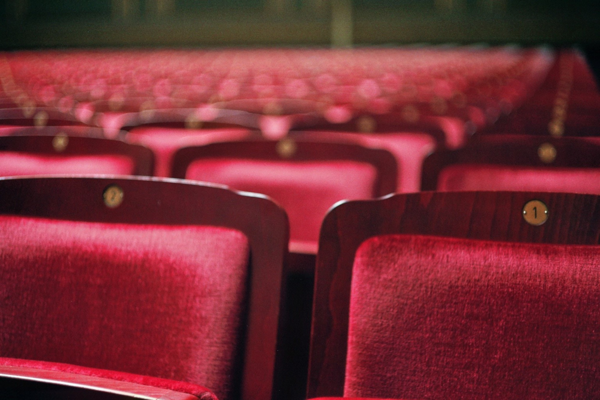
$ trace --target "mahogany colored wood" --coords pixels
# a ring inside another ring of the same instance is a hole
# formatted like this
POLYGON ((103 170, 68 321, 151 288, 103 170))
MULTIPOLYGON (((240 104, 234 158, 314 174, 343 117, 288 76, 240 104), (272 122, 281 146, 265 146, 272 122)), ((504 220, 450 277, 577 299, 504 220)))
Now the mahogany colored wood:
POLYGON ((0 179, 0 214, 11 214, 69 220, 112 223, 221 226, 239 230, 249 238, 251 255, 249 300, 241 387, 241 398, 249 400, 267 400, 277 398, 280 388, 277 374, 281 363, 279 329, 281 316, 280 312, 286 273, 284 269, 289 232, 287 217, 282 209, 263 196, 240 194, 219 185, 202 184, 189 181, 167 180, 140 177, 124 178, 78 178, 10 178, 0 179), (114 183, 123 189, 124 195, 122 204, 112 210, 104 205, 103 190, 114 183))
POLYGON ((600 140, 592 138, 564 138, 513 135, 490 135, 477 137, 463 148, 455 150, 442 149, 434 152, 424 160, 422 174, 422 190, 437 190, 439 176, 443 169, 451 165, 460 164, 466 164, 475 165, 479 164, 522 167, 536 167, 548 169, 559 168, 600 168, 600 140), (545 143, 550 143, 556 150, 556 159, 551 163, 547 164, 542 162, 538 154, 539 147, 545 143))
POLYGON ((58 157, 67 157, 87 155, 121 155, 132 159, 134 166, 133 175, 141 175, 152 176, 154 165, 154 155, 151 150, 141 145, 131 144, 116 140, 86 137, 69 136, 66 148, 62 152, 57 152, 52 144, 55 136, 45 135, 35 135, 31 136, 23 135, 17 135, 13 136, 4 136, 0 137, 0 152, 22 152, 30 154, 51 155, 58 157))
POLYGON ((600 197, 591 195, 517 192, 423 192, 414 194, 396 195, 376 200, 344 202, 330 211, 324 221, 321 232, 316 270, 308 386, 308 397, 343 396, 347 345, 348 317, 352 271, 355 253, 360 244, 370 237, 389 234, 416 234, 515 242, 578 244, 600 244, 600 197), (522 216, 523 206, 532 199, 542 200, 549 208, 549 219, 543 226, 532 226, 525 222, 522 216))
POLYGON ((99 138, 105 137, 103 131, 101 128, 87 126, 87 125, 68 125, 64 126, 47 126, 42 128, 27 126, 15 126, 7 136, 54 136, 61 133, 70 136, 77 136, 99 138))
POLYGON ((122 130, 129 130, 139 127, 148 127, 152 126, 157 127, 192 128, 202 128, 211 129, 239 127, 245 127, 251 129, 258 129, 258 115, 236 110, 218 109, 214 112, 217 113, 211 121, 203 121, 190 117, 196 114, 198 110, 195 108, 173 108, 171 109, 158 109, 147 112, 124 112, 125 117, 122 118, 122 130))
POLYGON ((14 108, 4 108, 0 109, 0 124, 5 125, 32 126, 37 126, 41 127, 48 126, 86 125, 69 114, 63 113, 51 107, 39 107, 28 110, 16 107, 14 108), (42 114, 44 118, 39 118, 42 114))
POLYGON ((77 399, 94 400, 124 400, 132 398, 138 399, 159 400, 167 399, 172 400, 200 400, 197 396, 166 389, 147 386, 129 382, 72 373, 48 369, 22 367, 18 366, 0 366, 0 392, 5 399, 50 400, 73 400, 77 399))
POLYGON ((214 159, 218 158, 275 161, 334 161, 343 160, 363 162, 373 165, 378 170, 374 189, 373 198, 395 192, 396 186, 397 163, 393 155, 388 150, 367 148, 356 144, 335 142, 311 141, 293 138, 296 148, 294 154, 287 158, 282 158, 277 151, 279 141, 262 139, 214 143, 202 146, 189 147, 178 150, 173 157, 173 165, 172 176, 178 178, 185 178, 187 169, 192 162, 199 159, 208 158, 214 159))

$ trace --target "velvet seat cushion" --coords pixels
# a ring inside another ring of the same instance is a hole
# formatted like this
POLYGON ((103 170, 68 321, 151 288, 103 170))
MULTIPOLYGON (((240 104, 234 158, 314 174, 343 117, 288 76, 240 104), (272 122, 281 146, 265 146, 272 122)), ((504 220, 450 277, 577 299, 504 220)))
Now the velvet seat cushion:
POLYGON ((311 140, 347 141, 353 143, 357 143, 366 147, 381 148, 387 150, 393 154, 396 160, 398 166, 397 175, 397 193, 409 193, 420 191, 422 165, 425 158, 435 150, 436 146, 435 139, 429 134, 418 132, 381 133, 359 134, 354 134, 350 132, 319 131, 310 136, 311 140))
POLYGON ((594 169, 520 167, 460 164, 447 167, 440 173, 438 180, 438 191, 445 191, 533 191, 556 192, 568 192, 588 194, 600 194, 600 170, 594 169))
POLYGON ((118 175, 132 175, 134 171, 134 161, 128 157, 115 155, 71 156, 66 157, 60 156, 55 156, 37 155, 14 152, 2 152, 0 155, 0 176, 52 175, 57 174, 95 174, 118 175))
POLYGON ((301 162, 244 160, 234 159, 204 159, 192 162, 186 172, 186 178, 196 180, 224 184, 234 189, 264 194, 272 198, 282 206, 288 214, 290 222, 290 240, 300 247, 315 251, 321 223, 328 209, 342 199, 367 199, 373 197, 376 170, 371 164, 351 161, 305 161, 301 162))
POLYGON ((344 396, 358 397, 487 400, 492 399, 582 399, 600 398, 600 311, 600 246, 588 246, 507 243, 447 238, 401 235, 373 237, 363 243, 357 251, 353 270, 345 389, 344 396))
POLYGON ((0 295, 2 302, 2 317, 0 321, 0 356, 72 364, 86 367, 105 369, 199 384, 210 388, 222 399, 230 399, 239 362, 239 342, 244 319, 249 244, 245 235, 238 231, 219 227, 136 225, 74 222, 10 216, 0 216, 0 295))

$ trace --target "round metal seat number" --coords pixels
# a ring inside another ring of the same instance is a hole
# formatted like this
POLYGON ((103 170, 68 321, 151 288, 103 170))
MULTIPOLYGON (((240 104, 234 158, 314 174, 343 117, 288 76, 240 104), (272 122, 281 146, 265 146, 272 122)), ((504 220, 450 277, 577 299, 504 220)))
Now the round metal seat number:
POLYGON ((115 185, 110 185, 104 190, 103 195, 103 199, 106 206, 110 208, 116 208, 122 203, 124 195, 123 190, 119 186, 115 185))
POLYGON ((527 202, 523 208, 523 217, 527 223, 531 224, 529 225, 539 226, 543 224, 547 221, 549 213, 547 206, 541 201, 537 200, 532 200, 527 202))

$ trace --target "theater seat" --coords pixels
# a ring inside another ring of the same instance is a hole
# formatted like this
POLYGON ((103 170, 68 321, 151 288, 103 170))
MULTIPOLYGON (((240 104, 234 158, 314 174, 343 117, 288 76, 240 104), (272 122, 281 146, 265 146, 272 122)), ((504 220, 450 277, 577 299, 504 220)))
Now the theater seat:
POLYGON ((453 398, 468 399, 588 399, 600 396, 598 364, 600 351, 597 335, 600 325, 600 316, 593 311, 600 298, 600 285, 597 196, 571 194, 499 192, 466 192, 401 195, 368 202, 348 202, 337 206, 326 217, 321 233, 316 275, 308 397, 328 396, 427 399, 453 398), (548 206, 546 223, 529 224, 523 216, 531 199, 548 206))
POLYGON ((287 240, 287 224, 283 211, 264 198, 239 195, 220 187, 137 179, 48 178, 44 179, 9 179, 0 181, 0 265, 0 290, 3 295, 3 318, 0 324, 0 357, 71 364, 83 367, 104 369, 185 382, 209 387, 222 399, 238 398, 263 399, 273 395, 281 282, 284 278, 282 268, 287 240))
POLYGON ((85 137, 72 137, 60 132, 56 136, 42 135, 36 135, 0 136, 0 176, 80 174, 133 175, 152 175, 154 160, 152 152, 145 147, 114 140, 85 137))
POLYGON ((173 177, 224 184, 236 189, 265 194, 276 200, 286 211, 290 219, 290 250, 301 253, 316 254, 318 234, 322 220, 328 209, 338 201, 345 199, 363 199, 376 197, 395 192, 397 165, 392 154, 384 150, 367 148, 355 144, 289 139, 280 141, 250 140, 225 143, 215 143, 204 146, 184 148, 175 153, 173 160, 173 177))
POLYGON ((546 138, 511 135, 498 135, 479 137, 461 150, 438 150, 424 160, 422 190, 456 191, 496 190, 566 192, 594 194, 600 194, 600 142, 592 138, 546 138))

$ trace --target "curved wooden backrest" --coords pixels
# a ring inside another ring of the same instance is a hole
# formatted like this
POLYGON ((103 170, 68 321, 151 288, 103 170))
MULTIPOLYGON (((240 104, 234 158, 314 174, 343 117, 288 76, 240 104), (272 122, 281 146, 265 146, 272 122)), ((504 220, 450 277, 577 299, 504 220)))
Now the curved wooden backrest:
POLYGON ((308 385, 308 397, 343 396, 345 379, 350 295, 353 264, 356 251, 363 242, 371 237, 390 234, 410 234, 514 242, 570 244, 600 244, 600 200, 599 196, 558 193, 501 192, 423 192, 418 194, 395 195, 378 200, 345 202, 332 209, 325 219, 321 232, 317 259, 308 385), (549 209, 547 222, 539 226, 530 225, 523 218, 524 205, 531 200, 541 200, 549 209))
POLYGON ((260 400, 276 398, 278 390, 276 378, 280 361, 279 340, 280 311, 285 272, 283 267, 287 253, 288 227, 286 214, 271 201, 261 196, 242 195, 220 186, 147 178, 12 178, 0 179, 0 214, 8 216, 38 217, 56 220, 142 225, 226 227, 240 231, 248 238, 250 257, 248 288, 248 305, 245 328, 241 382, 234 383, 243 399, 260 400), (104 193, 115 184, 123 191, 122 203, 112 209, 105 204, 104 193))
POLYGON ((67 113, 62 112, 53 107, 36 107, 34 106, 29 108, 25 107, 19 108, 15 107, 11 108, 0 108, 0 124, 5 125, 28 126, 34 126, 38 128, 42 128, 48 126, 56 126, 61 125, 65 126, 72 125, 85 125, 75 117, 67 113))
MULTIPOLYGON (((439 149, 426 158, 423 164, 422 183, 422 190, 439 190, 439 175, 448 167, 462 165, 476 169, 478 165, 482 165, 515 169, 535 169, 539 171, 550 171, 585 169, 600 169, 600 142, 591 138, 563 138, 511 135, 490 135, 477 137, 462 149, 452 150, 439 149)), ((485 184, 493 186, 493 181, 485 184)), ((497 190, 508 190, 500 188, 497 190)))
POLYGON ((59 126, 46 126, 41 128, 28 126, 2 126, 0 129, 0 135, 5 136, 55 136, 59 134, 63 134, 69 136, 76 136, 98 138, 103 138, 103 132, 101 128, 94 127, 83 125, 69 125, 63 126, 57 125, 59 126))
MULTIPOLYGON (((28 135, 0 136, 0 152, 13 152, 33 155, 52 156, 58 159, 66 159, 77 156, 122 156, 133 161, 133 175, 142 175, 151 176, 154 168, 154 156, 151 150, 143 146, 131 144, 116 140, 86 137, 68 136, 61 130, 55 135, 28 135)), ((43 175, 46 171, 40 171, 38 175, 43 175)))
POLYGON ((177 151, 173 158, 173 178, 185 178, 187 168, 193 161, 206 158, 217 159, 221 158, 232 159, 299 162, 304 161, 353 161, 366 163, 376 167, 377 173, 373 196, 377 197, 394 192, 396 187, 396 162, 393 155, 384 150, 367 148, 356 144, 288 139, 284 139, 280 141, 270 140, 252 140, 216 143, 201 146, 184 148, 177 151))

